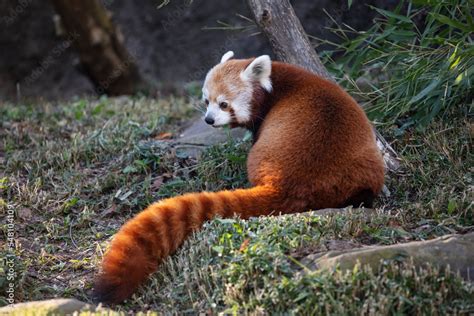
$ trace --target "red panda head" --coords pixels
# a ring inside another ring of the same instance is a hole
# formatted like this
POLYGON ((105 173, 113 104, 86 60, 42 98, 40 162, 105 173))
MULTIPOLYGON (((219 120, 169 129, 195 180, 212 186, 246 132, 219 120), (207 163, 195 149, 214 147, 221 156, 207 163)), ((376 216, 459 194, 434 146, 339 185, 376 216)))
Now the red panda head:
POLYGON ((207 107, 205 118, 206 123, 216 127, 228 124, 232 127, 239 126, 244 126, 248 124, 252 118, 252 114, 255 101, 254 97, 256 93, 263 91, 271 92, 272 88, 272 84, 270 79, 271 71, 271 59, 267 54, 254 59, 236 60, 232 60, 234 53, 230 51, 221 57, 221 62, 210 70, 206 77, 202 91, 203 93, 203 99, 207 107))

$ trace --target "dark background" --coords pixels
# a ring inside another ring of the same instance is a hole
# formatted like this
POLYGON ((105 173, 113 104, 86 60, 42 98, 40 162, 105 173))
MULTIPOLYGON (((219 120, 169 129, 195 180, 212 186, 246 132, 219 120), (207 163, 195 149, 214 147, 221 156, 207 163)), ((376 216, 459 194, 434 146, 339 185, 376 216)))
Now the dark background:
MULTIPOLYGON (((252 18, 245 1, 195 0, 190 4, 188 0, 172 0, 171 3, 158 10, 162 0, 103 0, 104 5, 111 11, 114 20, 124 35, 126 46, 138 65, 143 76, 164 90, 197 80, 202 80, 205 73, 213 64, 217 63, 221 55, 228 50, 234 50, 237 58, 271 53, 265 38, 258 33, 257 27, 251 27, 244 31, 207 29, 220 26, 219 21, 238 27, 252 26, 250 22, 238 15, 252 18)), ((81 71, 78 56, 65 37, 57 34, 54 21, 55 13, 49 1, 33 0, 1 0, 0 5, 0 100, 16 98, 18 86, 22 97, 68 98, 74 95, 93 94, 93 85, 81 71)), ((325 9, 337 23, 345 23, 360 31, 371 26, 376 13, 368 7, 372 5, 383 8, 393 7, 397 1, 389 0, 353 1, 352 7, 348 9, 346 0, 323 0, 319 1, 303 0, 296 0, 291 2, 306 31, 310 35, 331 40, 338 40, 327 28, 337 26, 324 12, 325 9)))

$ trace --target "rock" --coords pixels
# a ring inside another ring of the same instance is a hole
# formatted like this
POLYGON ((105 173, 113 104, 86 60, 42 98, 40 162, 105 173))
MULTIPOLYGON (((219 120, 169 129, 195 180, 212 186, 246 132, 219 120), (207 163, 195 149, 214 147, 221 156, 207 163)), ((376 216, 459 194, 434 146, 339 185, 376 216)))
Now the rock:
POLYGON ((341 270, 352 270, 358 261, 363 265, 369 265, 376 271, 383 260, 404 260, 412 257, 414 265, 422 267, 428 263, 441 269, 445 268, 449 265, 452 271, 458 271, 463 278, 473 280, 474 272, 474 232, 463 235, 448 235, 427 241, 412 242, 387 246, 375 246, 356 249, 345 251, 331 251, 324 254, 316 254, 310 255, 302 259, 302 263, 312 269, 332 269, 339 265, 341 270))
POLYGON ((372 85, 372 83, 368 78, 364 77, 359 77, 355 82, 357 87, 360 91, 364 93, 368 93, 372 91, 373 90, 372 85))
POLYGON ((176 139, 157 139, 141 141, 139 142, 139 146, 149 151, 154 151, 158 152, 162 151, 167 152, 174 152, 175 155, 180 158, 199 158, 204 150, 210 146, 227 142, 230 138, 237 139, 242 139, 246 134, 246 130, 239 128, 229 130, 225 130, 220 128, 215 128, 208 126, 200 117, 190 121, 187 128, 184 129, 176 139))
POLYGON ((240 128, 233 129, 229 131, 219 128, 214 128, 208 125, 200 118, 198 118, 192 122, 190 126, 183 131, 180 136, 175 142, 176 154, 181 157, 189 157, 198 158, 205 149, 206 147, 225 142, 231 137, 236 139, 241 138, 245 135, 245 130, 240 128))
MULTIPOLYGON (((224 142, 229 138, 229 132, 221 128, 214 128, 205 123, 201 118, 198 118, 193 121, 189 127, 182 132, 178 140, 178 143, 186 144, 201 145, 207 146, 216 144, 224 142)), ((240 128, 230 129, 230 136, 234 138, 241 138, 245 135, 245 130, 240 128)))
POLYGON ((94 312, 97 308, 93 305, 88 304, 75 299, 58 298, 60 299, 54 299, 39 301, 34 301, 22 303, 18 303, 0 308, 0 315, 44 315, 48 314, 61 315, 71 314, 75 312, 83 311, 94 312))

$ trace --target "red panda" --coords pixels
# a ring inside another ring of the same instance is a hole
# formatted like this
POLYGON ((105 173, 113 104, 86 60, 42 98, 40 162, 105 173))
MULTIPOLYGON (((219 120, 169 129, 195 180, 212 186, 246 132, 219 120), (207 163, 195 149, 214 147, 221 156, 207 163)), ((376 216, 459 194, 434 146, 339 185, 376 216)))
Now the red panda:
POLYGON ((228 191, 193 193, 163 200, 153 204, 126 223, 115 236, 108 251, 103 258, 101 269, 95 282, 94 295, 96 302, 118 303, 129 297, 157 268, 160 262, 175 251, 192 232, 198 230, 204 222, 218 216, 223 218, 237 216, 246 218, 264 215, 303 212, 311 209, 336 208, 350 205, 371 207, 373 199, 381 192, 384 180, 384 163, 377 146, 371 125, 364 112, 351 97, 336 84, 319 77, 299 67, 279 62, 274 62, 266 55, 253 59, 234 60, 232 51, 222 57, 221 62, 210 70, 206 77, 203 88, 203 99, 207 106, 205 121, 215 127, 226 125, 244 127, 252 131, 254 136, 254 143, 249 153, 247 163, 248 178, 253 187, 228 191))

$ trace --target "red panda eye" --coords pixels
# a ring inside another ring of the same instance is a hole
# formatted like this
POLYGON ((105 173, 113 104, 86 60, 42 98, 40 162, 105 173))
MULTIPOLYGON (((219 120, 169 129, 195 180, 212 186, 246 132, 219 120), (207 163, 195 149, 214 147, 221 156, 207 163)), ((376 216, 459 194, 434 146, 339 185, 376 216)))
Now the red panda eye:
POLYGON ((228 103, 226 102, 221 102, 219 105, 221 109, 226 109, 228 107, 228 103))
POLYGON ((207 99, 205 99, 205 104, 208 105, 209 105, 209 100, 207 99))

